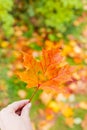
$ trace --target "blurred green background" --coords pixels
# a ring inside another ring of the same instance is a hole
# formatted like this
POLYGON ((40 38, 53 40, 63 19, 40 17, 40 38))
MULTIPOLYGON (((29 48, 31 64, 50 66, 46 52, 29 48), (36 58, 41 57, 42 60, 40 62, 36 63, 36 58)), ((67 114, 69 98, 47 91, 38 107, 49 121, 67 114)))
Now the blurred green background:
POLYGON ((69 64, 76 67, 78 71, 74 73, 72 77, 73 81, 64 85, 67 87, 67 92, 65 93, 60 92, 55 96, 42 91, 38 91, 38 92, 34 97, 30 114, 32 122, 33 128, 35 130, 87 130, 87 0, 40 0, 20 0, 22 1, 16 0, 0 0, 0 109, 1 109, 10 103, 21 99, 30 98, 34 91, 34 88, 28 89, 24 83, 15 75, 15 71, 22 68, 20 55, 20 51, 23 50, 23 51, 32 50, 33 56, 38 56, 41 52, 43 48, 48 49, 56 48, 57 47, 61 48, 62 53, 66 59, 69 64))

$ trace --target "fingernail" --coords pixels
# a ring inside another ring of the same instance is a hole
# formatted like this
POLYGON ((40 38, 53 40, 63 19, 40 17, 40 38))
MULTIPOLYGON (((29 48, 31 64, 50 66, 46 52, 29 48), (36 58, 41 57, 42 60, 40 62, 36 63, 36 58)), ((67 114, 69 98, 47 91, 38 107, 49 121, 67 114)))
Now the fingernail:
POLYGON ((27 106, 29 109, 31 107, 31 103, 30 102, 27 106))

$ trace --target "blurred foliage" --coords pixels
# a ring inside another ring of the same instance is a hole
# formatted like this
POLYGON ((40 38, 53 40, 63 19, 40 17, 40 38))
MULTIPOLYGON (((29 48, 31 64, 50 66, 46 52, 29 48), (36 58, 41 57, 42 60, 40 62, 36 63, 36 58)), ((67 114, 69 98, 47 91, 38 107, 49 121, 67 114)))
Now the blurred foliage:
POLYGON ((13 31, 12 27, 13 21, 13 17, 11 13, 13 5, 13 0, 0 0, 0 24, 1 24, 4 31, 7 37, 11 35, 13 31))
POLYGON ((40 22, 40 24, 42 24, 48 27, 52 27, 52 28, 57 30, 61 32, 65 32, 67 30, 68 24, 73 22, 77 17, 81 15, 83 10, 83 6, 82 1, 76 0, 70 1, 72 0, 51 0, 49 1, 44 0, 40 1, 34 1, 32 5, 31 3, 28 10, 28 12, 31 17, 33 16, 37 17, 37 18, 40 22))
POLYGON ((24 8, 25 6, 25 16, 28 17, 28 21, 37 29, 41 27, 44 27, 48 29, 50 28, 54 33, 62 33, 60 34, 66 37, 68 34, 72 34, 76 36, 77 38, 79 34, 80 35, 81 32, 83 27, 84 23, 78 23, 77 27, 74 23, 74 22, 77 18, 81 16, 84 10, 84 5, 82 1, 76 0, 70 1, 72 0, 54 0, 56 1, 52 0, 48 1, 44 0, 41 1, 37 0, 33 1, 33 0, 31 2, 31 0, 28 3, 28 1, 26 2, 24 8))
POLYGON ((15 22, 20 25, 23 23, 26 24, 31 28, 31 26, 35 27, 33 28, 39 30, 40 27, 44 27, 48 29, 50 28, 54 33, 61 33, 61 35, 66 36, 69 34, 72 34, 78 37, 78 34, 79 36, 81 32, 84 24, 84 22, 82 23, 76 23, 79 25, 74 24, 74 21, 78 19, 77 18, 81 16, 84 11, 84 5, 82 1, 83 0, 72 0, 74 1, 68 0, 49 0, 51 1, 43 0, 39 1, 39 0, 29 0, 24 1, 10 0, 3 0, 6 2, 2 2, 4 1, 2 0, 0 2, 0 20, 3 26, 4 31, 6 35, 6 36, 10 36, 12 33, 13 16, 15 20, 16 19, 20 19, 19 20, 19 23, 18 20, 15 22), (22 20, 22 22, 21 24, 20 20, 22 20), (14 6, 13 4, 14 1, 14 6), (12 9, 13 7, 13 11, 12 9), (16 9, 16 13, 15 11, 16 9))

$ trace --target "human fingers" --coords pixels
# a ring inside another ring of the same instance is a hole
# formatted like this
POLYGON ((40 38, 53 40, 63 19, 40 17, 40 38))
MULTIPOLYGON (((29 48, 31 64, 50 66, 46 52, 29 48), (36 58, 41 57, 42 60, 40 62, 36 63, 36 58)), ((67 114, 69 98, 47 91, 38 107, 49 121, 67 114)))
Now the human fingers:
POLYGON ((31 105, 31 103, 28 103, 28 104, 23 107, 25 108, 23 108, 21 113, 21 117, 27 119, 25 118, 29 118, 29 113, 31 105))
POLYGON ((16 112, 16 111, 21 109, 22 108, 27 104, 29 103, 29 100, 20 100, 22 101, 17 101, 7 106, 5 109, 6 110, 10 112, 16 112))

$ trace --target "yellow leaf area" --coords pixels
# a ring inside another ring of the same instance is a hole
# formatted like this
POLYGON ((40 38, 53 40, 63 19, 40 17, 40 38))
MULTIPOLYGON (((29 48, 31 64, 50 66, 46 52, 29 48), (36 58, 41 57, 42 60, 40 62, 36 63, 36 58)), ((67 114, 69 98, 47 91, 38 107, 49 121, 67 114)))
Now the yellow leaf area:
POLYGON ((70 106, 66 105, 62 110, 62 114, 66 117, 70 117, 73 116, 73 110, 70 106))
POLYGON ((65 120, 65 124, 71 128, 73 128, 74 121, 73 117, 67 117, 65 120))
POLYGON ((82 110, 83 109, 87 110, 87 102, 83 101, 82 100, 79 104, 79 106, 82 110))
POLYGON ((61 54, 60 50, 57 47, 56 49, 48 50, 42 50, 42 54, 40 58, 40 60, 36 60, 33 56, 31 52, 25 53, 27 52, 23 52, 23 65, 25 69, 23 71, 17 72, 17 73, 21 79, 23 81, 27 83, 27 87, 29 88, 34 87, 39 87, 37 88, 49 91, 55 91, 57 92, 59 88, 59 86, 69 80, 70 80, 72 72, 73 72, 73 67, 71 67, 67 64, 66 63, 64 60, 64 59, 61 54))
MULTIPOLYGON (((66 105, 62 102, 51 101, 48 105, 48 109, 51 109, 51 111, 56 113, 61 112, 64 117, 69 118, 67 117, 72 117, 73 115, 73 109, 68 105, 66 105)), ((47 113, 48 117, 52 115, 50 114, 49 116, 49 113, 47 113)))
POLYGON ((65 105, 61 102, 58 102, 58 103, 55 101, 51 101, 48 105, 48 107, 52 109, 54 111, 52 112, 58 113, 60 110, 61 112, 61 110, 64 106, 65 105))

